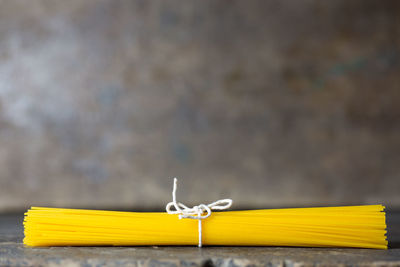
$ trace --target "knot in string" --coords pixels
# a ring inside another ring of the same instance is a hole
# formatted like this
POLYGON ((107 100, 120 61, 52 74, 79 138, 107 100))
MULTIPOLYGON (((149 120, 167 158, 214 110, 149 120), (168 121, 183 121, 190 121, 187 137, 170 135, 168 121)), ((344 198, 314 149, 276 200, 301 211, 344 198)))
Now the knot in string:
POLYGON ((208 218, 211 214, 213 210, 222 210, 227 209, 231 207, 233 201, 230 199, 226 199, 218 200, 214 202, 207 205, 203 204, 200 204, 191 208, 190 208, 176 200, 177 178, 174 178, 174 181, 172 195, 173 201, 168 203, 166 206, 166 210, 168 214, 178 214, 180 219, 188 218, 191 219, 197 219, 198 221, 199 242, 198 246, 202 248, 202 227, 201 220, 208 218), (174 210, 170 209, 174 206, 174 210))

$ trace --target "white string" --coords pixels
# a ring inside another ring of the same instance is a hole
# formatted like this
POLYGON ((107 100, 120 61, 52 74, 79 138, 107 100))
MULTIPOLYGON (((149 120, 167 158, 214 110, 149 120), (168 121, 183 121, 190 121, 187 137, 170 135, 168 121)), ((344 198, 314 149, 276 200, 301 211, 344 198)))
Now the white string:
POLYGON ((178 178, 174 178, 174 181, 172 195, 173 201, 168 203, 166 206, 166 210, 168 214, 179 214, 179 219, 189 218, 190 219, 198 219, 198 224, 199 242, 198 246, 202 248, 202 219, 208 218, 211 214, 212 210, 222 210, 230 208, 233 202, 231 199, 226 199, 218 200, 214 202, 207 205, 203 204, 198 205, 190 208, 185 205, 181 203, 176 201, 177 179, 178 178), (170 209, 174 206, 175 210, 170 209))

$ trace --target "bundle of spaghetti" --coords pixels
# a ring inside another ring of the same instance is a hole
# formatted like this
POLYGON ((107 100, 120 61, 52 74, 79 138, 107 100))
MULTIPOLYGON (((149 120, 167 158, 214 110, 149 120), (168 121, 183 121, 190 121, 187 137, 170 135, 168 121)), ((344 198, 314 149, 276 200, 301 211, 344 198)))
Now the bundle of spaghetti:
MULTIPOLYGON (((212 216, 203 220, 203 234, 202 239, 204 245, 251 246, 291 246, 314 247, 350 247, 387 249, 385 214, 383 205, 369 205, 362 206, 280 209, 213 212, 212 216)), ((177 215, 171 215, 164 212, 126 212, 91 210, 33 207, 25 213, 24 224, 24 244, 31 246, 132 246, 155 245, 194 245, 198 244, 197 220, 179 219, 177 215)))

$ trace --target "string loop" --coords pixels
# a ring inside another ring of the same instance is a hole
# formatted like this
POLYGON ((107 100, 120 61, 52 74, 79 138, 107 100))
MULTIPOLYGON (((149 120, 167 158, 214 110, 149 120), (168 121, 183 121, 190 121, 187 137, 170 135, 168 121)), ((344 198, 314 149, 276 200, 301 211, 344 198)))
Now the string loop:
POLYGON ((177 182, 177 178, 174 178, 174 181, 172 195, 173 201, 168 203, 166 206, 166 212, 169 214, 179 214, 179 219, 183 219, 187 218, 192 219, 196 219, 199 221, 198 226, 199 238, 199 242, 198 246, 202 248, 202 227, 201 220, 208 218, 211 214, 213 210, 222 210, 230 208, 233 202, 231 199, 226 199, 218 200, 214 202, 207 205, 203 204, 200 204, 191 208, 188 207, 180 202, 177 202, 176 198, 177 182))

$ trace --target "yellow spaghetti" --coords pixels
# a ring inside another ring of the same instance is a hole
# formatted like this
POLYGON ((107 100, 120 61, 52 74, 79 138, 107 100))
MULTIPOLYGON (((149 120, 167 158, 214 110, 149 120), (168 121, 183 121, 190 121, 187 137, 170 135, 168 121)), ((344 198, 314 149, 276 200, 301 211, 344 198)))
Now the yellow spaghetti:
MULTIPOLYGON (((204 245, 249 246, 290 246, 313 247, 349 247, 387 249, 388 243, 386 239, 385 207, 381 205, 308 208, 257 210, 213 212, 209 218, 203 220, 203 235, 202 240, 204 245)), ((198 241, 197 220, 184 219, 179 220, 177 215, 171 215, 164 212, 126 212, 91 210, 33 207, 25 213, 24 224, 25 237, 23 243, 29 246, 131 246, 154 245, 197 245, 198 241)))

